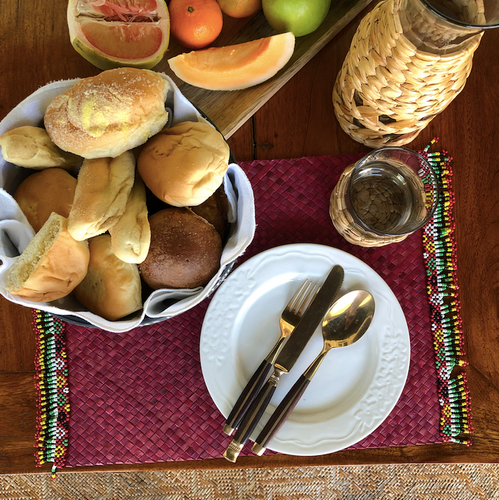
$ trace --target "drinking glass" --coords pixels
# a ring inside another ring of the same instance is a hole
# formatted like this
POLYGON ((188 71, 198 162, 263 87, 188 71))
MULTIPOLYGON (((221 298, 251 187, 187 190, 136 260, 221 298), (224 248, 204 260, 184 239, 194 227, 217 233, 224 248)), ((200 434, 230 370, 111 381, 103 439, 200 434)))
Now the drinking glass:
POLYGON ((427 160, 417 152, 401 147, 384 147, 373 151, 355 164, 348 167, 342 174, 331 195, 330 202, 330 216, 335 227, 344 238, 351 243, 366 247, 376 247, 401 241, 409 235, 424 226, 431 218, 438 202, 439 192, 437 177, 427 160))

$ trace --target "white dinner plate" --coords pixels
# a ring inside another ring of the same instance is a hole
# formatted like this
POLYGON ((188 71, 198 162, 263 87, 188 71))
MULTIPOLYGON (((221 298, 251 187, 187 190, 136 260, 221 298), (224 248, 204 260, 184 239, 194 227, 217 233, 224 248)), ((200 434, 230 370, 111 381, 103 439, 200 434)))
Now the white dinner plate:
MULTIPOLYGON (((307 456, 331 453, 353 445, 375 430, 389 415, 401 395, 408 374, 410 359, 410 344, 408 328, 402 309, 391 289, 377 273, 356 257, 335 248, 313 244, 294 244, 277 247, 254 256, 235 270, 217 291, 207 311, 201 332, 200 351, 202 372, 209 392, 221 413, 227 417, 246 383, 279 337, 279 318, 282 311, 303 280, 310 279, 322 284, 333 265, 338 264, 344 268, 345 278, 340 294, 357 289, 366 289, 374 295, 376 309, 372 323, 365 335, 356 343, 347 347, 334 349, 329 352, 303 396, 268 448, 283 453, 307 456)), ((267 410, 253 434, 252 439, 256 438, 270 416, 289 389, 322 349, 322 332, 318 327, 289 374, 283 375, 267 410)))

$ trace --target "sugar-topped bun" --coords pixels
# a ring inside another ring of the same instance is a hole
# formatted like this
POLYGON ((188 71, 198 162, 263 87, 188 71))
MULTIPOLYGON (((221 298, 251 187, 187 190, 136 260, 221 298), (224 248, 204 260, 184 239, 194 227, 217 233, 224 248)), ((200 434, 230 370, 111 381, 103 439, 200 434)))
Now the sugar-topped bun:
POLYGON ((172 207, 159 211, 150 217, 151 241, 149 252, 145 260, 139 266, 142 277, 147 284, 153 289, 166 288, 193 288, 206 285, 219 269, 222 250, 221 238, 215 228, 204 219, 187 208, 176 208, 172 207))
POLYGON ((208 199, 222 183, 225 174, 227 170, 230 151, 228 146, 222 135, 211 125, 200 122, 183 122, 173 127, 165 129, 148 141, 141 151, 137 163, 138 170, 145 184, 160 200, 177 207, 196 206, 208 199))
POLYGON ((144 143, 163 128, 169 118, 165 106, 165 100, 170 86, 167 80, 153 71, 126 67, 104 71, 96 76, 83 79, 75 84, 72 88, 55 98, 47 108, 44 119, 45 127, 51 139, 59 148, 86 158, 115 157, 144 143))

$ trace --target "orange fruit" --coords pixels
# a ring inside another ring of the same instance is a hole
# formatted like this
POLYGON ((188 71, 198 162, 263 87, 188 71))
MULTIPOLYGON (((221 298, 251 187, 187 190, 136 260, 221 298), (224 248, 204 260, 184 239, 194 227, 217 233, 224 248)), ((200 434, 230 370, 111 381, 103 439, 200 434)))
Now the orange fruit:
POLYGON ((171 21, 171 31, 173 36, 183 45, 188 48, 195 49, 199 49, 205 47, 213 42, 219 35, 222 29, 223 23, 223 17, 221 9, 216 0, 171 0, 169 6, 169 10, 171 21))
POLYGON ((290 32, 236 45, 212 48, 181 54, 168 60, 171 69, 181 80, 194 86, 210 90, 234 90, 241 89, 256 85, 269 79, 285 66, 294 52, 295 36, 290 32))
POLYGON ((217 0, 219 4, 222 11, 227 15, 234 18, 243 18, 248 17, 253 15, 262 9, 262 0, 217 0))
POLYGON ((168 47, 170 35, 170 22, 168 9, 164 0, 104 0, 91 2, 87 1, 69 0, 67 11, 67 19, 71 43, 77 52, 94 65, 101 69, 110 69, 122 66, 127 66, 149 69, 160 63, 168 47))

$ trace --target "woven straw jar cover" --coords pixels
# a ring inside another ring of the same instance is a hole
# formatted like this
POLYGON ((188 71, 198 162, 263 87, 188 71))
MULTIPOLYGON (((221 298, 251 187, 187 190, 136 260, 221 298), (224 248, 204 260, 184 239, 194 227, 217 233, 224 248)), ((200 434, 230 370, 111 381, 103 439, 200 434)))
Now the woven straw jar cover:
POLYGON ((472 57, 480 42, 482 33, 478 33, 462 43, 458 52, 442 55, 421 51, 404 35, 400 15, 400 0, 386 0, 377 5, 360 23, 333 89, 333 103, 336 116, 343 130, 355 140, 370 147, 377 148, 387 145, 398 146, 406 144, 413 140, 425 126, 453 100, 463 89, 472 67, 472 57))

